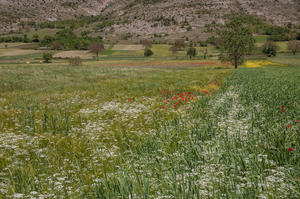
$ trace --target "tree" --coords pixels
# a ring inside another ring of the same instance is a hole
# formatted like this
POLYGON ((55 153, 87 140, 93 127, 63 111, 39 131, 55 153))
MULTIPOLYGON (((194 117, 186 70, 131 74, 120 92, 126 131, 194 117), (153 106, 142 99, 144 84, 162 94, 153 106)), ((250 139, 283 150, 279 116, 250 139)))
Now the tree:
POLYGON ((105 49, 102 43, 91 43, 90 45, 89 43, 88 49, 90 52, 91 53, 96 53, 97 57, 97 60, 99 60, 98 57, 98 55, 100 52, 103 53, 105 52, 105 49))
POLYGON ((202 49, 201 52, 203 53, 204 57, 205 60, 206 58, 206 56, 208 52, 208 49, 206 48, 204 49, 202 49))
POLYGON ((169 51, 173 53, 173 55, 178 52, 178 48, 175 46, 173 46, 169 48, 169 51))
POLYGON ((193 55, 194 58, 197 54, 196 49, 192 47, 190 48, 188 48, 187 52, 187 56, 190 56, 190 60, 193 55))
POLYGON ((39 39, 39 36, 36 32, 33 36, 35 42, 39 42, 38 37, 39 39))
POLYGON ((84 46, 82 42, 78 42, 77 49, 81 50, 84 49, 84 46))
POLYGON ((279 51, 279 46, 274 42, 272 40, 268 40, 270 41, 265 42, 261 48, 260 51, 264 53, 265 55, 269 57, 274 56, 276 56, 277 52, 278 49, 279 51))
POLYGON ((49 63, 49 60, 53 59, 52 58, 52 53, 50 52, 44 52, 43 55, 43 59, 47 62, 45 63, 49 63))
POLYGON ((8 47, 7 43, 6 45, 5 43, 5 49, 9 48, 8 47))
POLYGON ((144 48, 152 48, 152 44, 153 42, 149 40, 142 40, 141 43, 144 48))
POLYGON ((293 53, 294 56, 299 50, 300 52, 300 42, 295 40, 291 41, 289 41, 288 44, 287 49, 293 53))
POLYGON ((144 56, 149 57, 153 55, 153 51, 149 48, 145 48, 144 56))
POLYGON ((252 31, 247 27, 243 27, 240 21, 236 19, 232 19, 226 26, 227 26, 227 28, 218 32, 218 33, 220 37, 221 41, 220 47, 222 48, 222 52, 219 54, 219 58, 222 62, 226 62, 230 61, 237 69, 237 66, 243 63, 245 54, 249 54, 253 51, 254 47, 255 40, 253 36, 252 35, 252 31))
POLYGON ((56 42, 52 42, 54 43, 52 44, 55 50, 57 50, 61 48, 61 44, 57 41, 54 41, 56 42))
POLYGON ((28 34, 24 34, 23 37, 23 42, 26 43, 30 42, 30 40, 27 35, 28 34))
POLYGON ((30 27, 28 26, 26 26, 25 29, 26 32, 29 32, 30 31, 30 27))
POLYGON ((176 39, 175 42, 174 46, 175 45, 180 51, 180 48, 186 48, 186 45, 184 40, 182 39, 176 39))

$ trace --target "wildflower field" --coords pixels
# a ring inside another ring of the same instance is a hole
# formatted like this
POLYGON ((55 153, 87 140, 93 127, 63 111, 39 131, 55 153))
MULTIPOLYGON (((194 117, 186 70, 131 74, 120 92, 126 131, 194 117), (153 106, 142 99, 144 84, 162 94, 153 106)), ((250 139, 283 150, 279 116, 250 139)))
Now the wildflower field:
POLYGON ((168 67, 151 63, 102 66, 87 65, 72 67, 64 65, 29 65, 13 64, 0 66, 0 195, 4 198, 172 198, 300 198, 299 150, 300 110, 300 69, 266 61, 246 62, 245 67, 235 70, 227 64, 223 65, 216 62, 191 62, 168 67))

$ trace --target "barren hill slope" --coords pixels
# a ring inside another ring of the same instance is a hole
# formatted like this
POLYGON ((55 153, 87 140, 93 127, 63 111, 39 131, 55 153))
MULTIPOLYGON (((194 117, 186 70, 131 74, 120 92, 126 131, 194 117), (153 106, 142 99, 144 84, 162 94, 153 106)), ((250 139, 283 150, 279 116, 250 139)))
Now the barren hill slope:
MULTIPOLYGON (((50 0, 0 0, 0 16, 1 20, 0 27, 0 32, 18 28, 17 24, 21 21, 33 21, 37 22, 46 21, 54 21, 58 20, 71 19, 81 15, 89 16, 90 15, 98 15, 109 16, 109 20, 114 24, 100 30, 114 34, 131 33, 141 34, 162 33, 175 34, 185 32, 188 28, 195 30, 213 22, 223 24, 227 21, 226 15, 232 13, 242 13, 250 15, 256 15, 265 18, 267 23, 281 26, 285 26, 289 22, 298 25, 300 24, 300 0, 213 0, 209 1, 205 0, 58 0, 54 1, 50 0)), ((93 24, 94 29, 97 24, 93 24)))

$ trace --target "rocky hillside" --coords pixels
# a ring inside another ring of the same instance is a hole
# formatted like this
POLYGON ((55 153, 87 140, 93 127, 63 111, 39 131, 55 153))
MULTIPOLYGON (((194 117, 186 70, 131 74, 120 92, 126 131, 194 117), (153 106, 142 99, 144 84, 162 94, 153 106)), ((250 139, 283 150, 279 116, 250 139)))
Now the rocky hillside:
POLYGON ((18 24, 22 21, 26 22, 33 21, 37 23, 45 21, 53 21, 60 20, 73 19, 77 16, 83 15, 88 16, 95 15, 99 15, 103 8, 112 0, 54 0, 56 1, 50 0, 0 0, 0 20, 1 18, 0 27, 0 31, 2 32, 6 30, 16 29, 18 24))
POLYGON ((112 22, 109 26, 103 25, 101 21, 88 26, 88 31, 92 28, 96 31, 100 31, 108 35, 115 36, 126 33, 142 35, 159 34, 179 34, 194 30, 200 29, 206 26, 206 24, 225 24, 228 14, 235 13, 243 13, 249 15, 255 15, 264 18, 266 23, 282 26, 286 26, 290 22, 295 25, 300 25, 300 0, 195 0, 58 0, 54 1, 50 0, 0 0, 0 13, 1 19, 0 30, 5 31, 18 28, 17 24, 21 21, 33 21, 37 22, 70 19, 80 15, 97 15, 110 16, 105 19, 112 22))

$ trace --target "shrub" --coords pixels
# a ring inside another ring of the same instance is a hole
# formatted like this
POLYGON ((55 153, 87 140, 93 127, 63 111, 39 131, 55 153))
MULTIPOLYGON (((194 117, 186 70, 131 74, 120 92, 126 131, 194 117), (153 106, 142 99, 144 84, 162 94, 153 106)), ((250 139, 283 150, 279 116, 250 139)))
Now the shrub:
POLYGON ((263 45, 260 50, 262 52, 267 56, 270 57, 272 56, 276 56, 278 49, 279 51, 279 46, 274 42, 270 40, 265 43, 263 45))
POLYGON ((78 56, 74 56, 76 57, 71 57, 68 59, 69 63, 69 65, 73 66, 82 65, 82 62, 80 57, 78 56))
POLYGON ((43 55, 43 59, 47 62, 45 63, 49 63, 49 60, 53 59, 52 58, 52 53, 50 52, 44 52, 43 55))
POLYGON ((153 51, 151 49, 147 48, 146 47, 144 54, 144 56, 149 57, 153 55, 153 51))
POLYGON ((192 55, 194 57, 197 55, 196 48, 190 47, 192 48, 188 48, 187 52, 187 56, 190 56, 191 59, 192 55))

